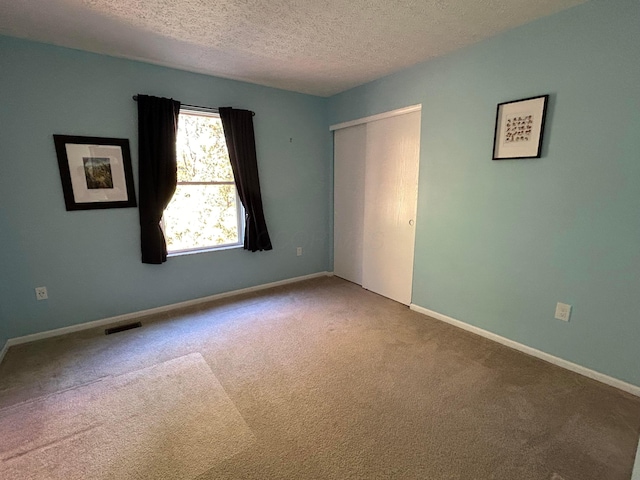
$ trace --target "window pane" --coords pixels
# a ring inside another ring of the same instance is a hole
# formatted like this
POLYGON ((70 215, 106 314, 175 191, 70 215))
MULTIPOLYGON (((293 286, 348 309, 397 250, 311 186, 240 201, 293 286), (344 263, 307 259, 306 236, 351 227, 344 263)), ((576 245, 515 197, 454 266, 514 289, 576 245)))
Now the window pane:
POLYGON ((179 185, 169 205, 164 213, 165 234, 168 250, 171 251, 210 247, 228 244, 239 244, 236 197, 234 185, 179 185))
POLYGON ((223 131, 222 124, 219 118, 191 113, 186 114, 180 113, 176 145, 177 151, 178 181, 183 182, 234 181, 223 131))

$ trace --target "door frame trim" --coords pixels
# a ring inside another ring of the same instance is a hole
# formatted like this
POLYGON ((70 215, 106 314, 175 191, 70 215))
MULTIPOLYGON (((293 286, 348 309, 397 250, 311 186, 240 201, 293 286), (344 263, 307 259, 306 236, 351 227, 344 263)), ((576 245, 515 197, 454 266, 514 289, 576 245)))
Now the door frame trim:
POLYGON ((362 118, 341 123, 332 125, 329 127, 329 131, 333 131, 375 121, 410 113, 417 111, 421 111, 422 104, 417 104, 398 109, 362 118))

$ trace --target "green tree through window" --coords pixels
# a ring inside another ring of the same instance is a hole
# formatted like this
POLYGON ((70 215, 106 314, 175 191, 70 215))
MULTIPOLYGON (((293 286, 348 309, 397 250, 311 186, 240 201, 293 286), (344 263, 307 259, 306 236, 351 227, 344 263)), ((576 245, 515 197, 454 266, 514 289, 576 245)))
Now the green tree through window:
POLYGON ((221 122, 218 116, 214 114, 181 110, 176 144, 177 150, 178 184, 174 195, 163 216, 163 223, 168 252, 176 252, 213 248, 240 244, 242 231, 241 220, 243 216, 237 194, 221 122))

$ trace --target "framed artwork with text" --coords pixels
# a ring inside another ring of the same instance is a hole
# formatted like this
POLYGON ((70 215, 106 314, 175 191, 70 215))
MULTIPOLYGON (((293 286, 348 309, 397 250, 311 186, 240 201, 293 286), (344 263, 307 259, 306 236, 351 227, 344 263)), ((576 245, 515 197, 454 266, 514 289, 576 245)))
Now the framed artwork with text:
POLYGON ((545 95, 501 103, 497 107, 493 152, 493 160, 514 159, 540 158, 542 146, 546 112, 549 95, 545 95))

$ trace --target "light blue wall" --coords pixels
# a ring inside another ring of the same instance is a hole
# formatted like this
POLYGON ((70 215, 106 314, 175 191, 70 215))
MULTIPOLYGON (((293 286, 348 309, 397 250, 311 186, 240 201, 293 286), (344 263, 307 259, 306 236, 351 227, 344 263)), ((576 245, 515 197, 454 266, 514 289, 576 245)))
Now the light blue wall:
POLYGON ((331 240, 329 234, 331 186, 330 135, 327 128, 326 99, 40 44, 0 36, 0 347, 10 338, 232 290, 328 270, 331 240), (131 95, 138 93, 172 97, 189 104, 247 108, 256 112, 255 125, 263 201, 274 250, 254 254, 239 249, 173 258, 161 266, 140 263, 138 213, 136 208, 66 212, 52 136, 59 134, 129 138, 135 172, 137 168, 137 110, 131 95), (33 289, 37 286, 48 286, 49 301, 36 302, 33 289), (303 246, 304 256, 296 257, 296 246, 303 246))
POLYGON ((640 61, 640 3, 636 0, 596 0, 518 28, 487 41, 330 98, 328 119, 333 124, 418 103, 423 105, 419 199, 413 293, 414 303, 625 381, 640 386, 640 61), (491 161, 496 105, 500 102, 549 93, 551 97, 542 159, 530 160, 491 161), (570 324, 553 319, 557 301, 573 305, 570 324))

